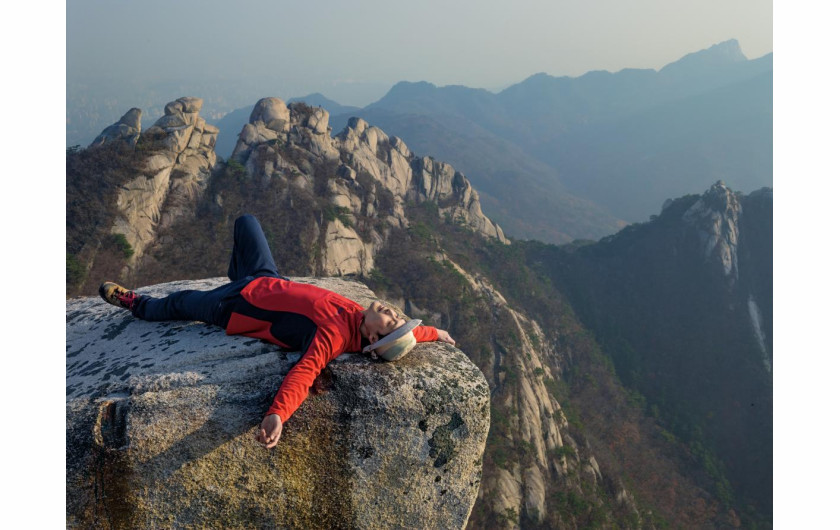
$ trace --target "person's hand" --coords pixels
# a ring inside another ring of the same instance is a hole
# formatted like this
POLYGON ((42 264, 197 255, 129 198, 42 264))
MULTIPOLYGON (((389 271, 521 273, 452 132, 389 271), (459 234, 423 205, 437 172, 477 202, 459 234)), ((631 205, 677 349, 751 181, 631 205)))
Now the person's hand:
POLYGON ((438 335, 438 340, 449 344, 455 345, 455 341, 454 340, 449 334, 446 330, 437 329, 438 335))
POLYGON ((272 415, 265 416, 261 424, 255 437, 257 441, 267 449, 271 449, 278 444, 282 430, 282 421, 278 414, 270 414, 272 415))

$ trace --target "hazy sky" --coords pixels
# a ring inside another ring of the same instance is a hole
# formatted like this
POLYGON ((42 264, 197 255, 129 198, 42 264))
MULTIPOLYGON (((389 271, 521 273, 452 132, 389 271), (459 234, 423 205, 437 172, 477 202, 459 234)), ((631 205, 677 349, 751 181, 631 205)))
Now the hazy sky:
POLYGON ((386 88, 400 80, 425 80, 438 85, 457 84, 498 90, 538 72, 576 76, 595 69, 614 71, 627 67, 658 68, 682 56, 731 38, 738 39, 747 58, 756 58, 772 51, 772 2, 768 0, 670 0, 438 1, 414 2, 391 0, 287 2, 283 1, 159 0, 74 0, 67 2, 67 76, 71 81, 81 76, 92 81, 106 77, 149 83, 186 79, 201 80, 238 79, 242 84, 271 85, 282 98, 320 91, 344 104, 366 104, 383 95, 386 88))

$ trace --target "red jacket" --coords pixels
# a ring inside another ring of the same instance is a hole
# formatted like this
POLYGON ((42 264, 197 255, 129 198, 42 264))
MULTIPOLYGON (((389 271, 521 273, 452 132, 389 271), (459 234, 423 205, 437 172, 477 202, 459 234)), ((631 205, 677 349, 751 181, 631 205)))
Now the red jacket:
MULTIPOLYGON (((360 332, 363 308, 357 303, 329 290, 310 285, 272 277, 261 277, 252 281, 241 291, 226 328, 227 335, 242 335, 263 339, 290 350, 304 352, 298 363, 287 374, 266 414, 278 414, 284 423, 302 403, 317 376, 329 362, 344 352, 360 352, 365 341, 360 332)), ((438 334, 434 327, 418 326, 413 331, 418 342, 438 340, 438 334)))

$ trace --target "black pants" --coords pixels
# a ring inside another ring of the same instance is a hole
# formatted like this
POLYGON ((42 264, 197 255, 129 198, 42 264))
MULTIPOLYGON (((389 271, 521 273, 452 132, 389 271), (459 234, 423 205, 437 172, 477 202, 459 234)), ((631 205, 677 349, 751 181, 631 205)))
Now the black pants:
POLYGON ((151 321, 177 320, 198 321, 226 327, 234 304, 241 290, 256 277, 266 276, 288 278, 280 276, 260 224, 254 216, 247 214, 236 219, 234 227, 234 242, 228 272, 231 282, 210 291, 189 290, 179 291, 162 298, 155 298, 145 295, 141 295, 133 313, 136 317, 151 321))

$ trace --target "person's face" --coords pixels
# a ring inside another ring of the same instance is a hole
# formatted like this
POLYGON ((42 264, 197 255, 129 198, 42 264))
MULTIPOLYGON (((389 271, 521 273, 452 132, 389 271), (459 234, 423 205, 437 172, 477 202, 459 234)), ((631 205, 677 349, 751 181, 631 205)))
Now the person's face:
POLYGON ((368 308, 363 311, 364 317, 364 325, 363 332, 368 341, 372 344, 404 324, 406 321, 398 316, 394 310, 384 305, 378 301, 374 301, 368 308))

